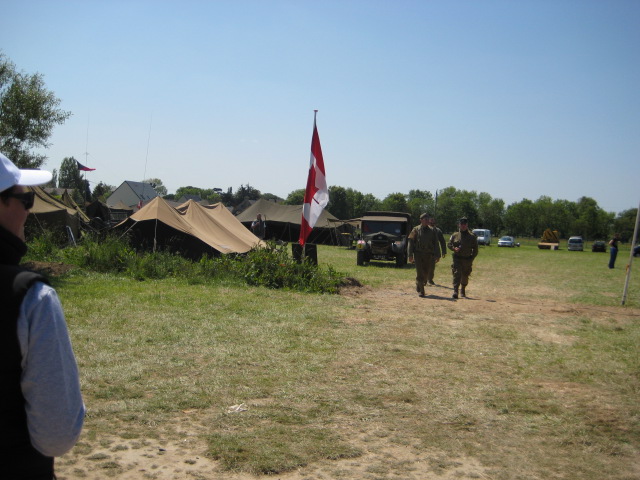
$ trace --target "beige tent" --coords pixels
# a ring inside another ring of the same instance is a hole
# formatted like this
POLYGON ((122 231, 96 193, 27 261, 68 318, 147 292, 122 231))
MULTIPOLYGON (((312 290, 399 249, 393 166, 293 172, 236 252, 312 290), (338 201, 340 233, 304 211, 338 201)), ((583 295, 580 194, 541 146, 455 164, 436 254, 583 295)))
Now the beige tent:
POLYGON ((45 231, 54 231, 61 235, 67 236, 69 231, 73 234, 75 238, 78 238, 81 219, 78 211, 73 208, 67 206, 47 193, 40 187, 26 187, 35 193, 34 205, 27 220, 25 227, 28 237, 41 235, 45 231))
POLYGON ((73 199, 69 193, 67 189, 65 189, 62 195, 61 199, 62 203, 68 207, 72 208, 78 212, 80 219, 86 223, 89 223, 90 219, 85 213, 77 204, 73 199))
POLYGON ((255 247, 265 244, 249 231, 220 203, 205 207, 191 200, 174 209, 160 197, 156 197, 141 209, 114 227, 114 229, 128 232, 136 246, 149 249, 168 249, 190 258, 198 258, 205 254, 214 254, 245 253, 255 247))

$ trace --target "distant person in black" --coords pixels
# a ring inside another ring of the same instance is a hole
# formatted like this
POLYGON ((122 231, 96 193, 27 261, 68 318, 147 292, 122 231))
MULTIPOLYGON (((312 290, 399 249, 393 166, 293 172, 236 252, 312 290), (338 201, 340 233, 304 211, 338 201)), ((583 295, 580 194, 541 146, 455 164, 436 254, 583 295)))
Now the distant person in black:
POLYGON ((262 214, 258 212, 256 220, 253 221, 251 225, 251 230, 255 236, 262 240, 265 238, 266 228, 266 222, 262 218, 262 214))
POLYGON ((617 258, 619 238, 619 234, 617 232, 609 242, 610 252, 609 268, 612 269, 614 268, 616 259, 617 258))

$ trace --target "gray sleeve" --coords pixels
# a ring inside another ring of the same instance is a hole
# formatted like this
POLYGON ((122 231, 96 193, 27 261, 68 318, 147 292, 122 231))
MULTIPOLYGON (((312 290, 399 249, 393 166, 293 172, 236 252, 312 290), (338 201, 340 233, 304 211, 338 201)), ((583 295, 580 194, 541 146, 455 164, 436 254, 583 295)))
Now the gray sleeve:
POLYGON ((22 369, 21 388, 26 401, 27 422, 32 444, 39 452, 46 456, 60 456, 70 450, 79 438, 85 415, 85 408, 81 394, 78 370, 60 301, 54 289, 42 283, 38 282, 29 289, 23 301, 18 320, 18 335, 22 356, 22 369))

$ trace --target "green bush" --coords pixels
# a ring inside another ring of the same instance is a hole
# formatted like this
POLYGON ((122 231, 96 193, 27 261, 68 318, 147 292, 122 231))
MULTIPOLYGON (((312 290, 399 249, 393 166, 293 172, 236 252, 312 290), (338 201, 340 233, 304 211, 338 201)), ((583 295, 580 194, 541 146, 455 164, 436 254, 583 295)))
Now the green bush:
POLYGON ((139 280, 170 278, 185 278, 192 283, 200 283, 211 280, 241 282, 254 286, 264 286, 269 288, 321 293, 337 293, 344 276, 331 267, 323 268, 308 261, 296 262, 285 249, 269 244, 264 248, 255 249, 243 255, 223 255, 215 257, 203 256, 199 261, 192 261, 178 255, 166 251, 148 252, 136 252, 125 239, 112 236, 85 235, 76 246, 60 248, 52 236, 45 234, 32 240, 29 244, 29 251, 26 260, 67 263, 93 272, 123 274, 139 280))
POLYGON ((110 272, 114 272, 118 273, 127 270, 131 262, 135 260, 136 254, 126 241, 111 235, 100 237, 96 235, 86 235, 76 247, 69 247, 62 250, 61 253, 62 261, 71 264, 94 271, 105 273, 110 272))
POLYGON ((306 259, 302 262, 297 262, 290 257, 286 250, 278 248, 270 244, 267 248, 256 249, 251 251, 240 265, 241 274, 249 285, 260 285, 272 288, 279 288, 322 293, 337 293, 342 277, 330 267, 325 270, 306 259))
POLYGON ((28 253, 28 258, 45 262, 48 261, 59 261, 59 256, 60 249, 57 236, 53 232, 48 231, 30 241, 28 245, 29 248, 28 253))

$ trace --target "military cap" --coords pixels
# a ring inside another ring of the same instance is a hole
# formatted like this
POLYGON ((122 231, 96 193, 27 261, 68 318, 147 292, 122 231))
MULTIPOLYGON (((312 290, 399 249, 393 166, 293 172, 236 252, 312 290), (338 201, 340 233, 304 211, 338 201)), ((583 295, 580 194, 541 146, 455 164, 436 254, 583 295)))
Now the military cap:
POLYGON ((462 217, 461 219, 460 217, 459 224, 468 224, 468 219, 466 217, 462 217))
POLYGON ((431 217, 428 213, 424 213, 420 215, 420 220, 422 220, 424 218, 429 218, 431 217))

